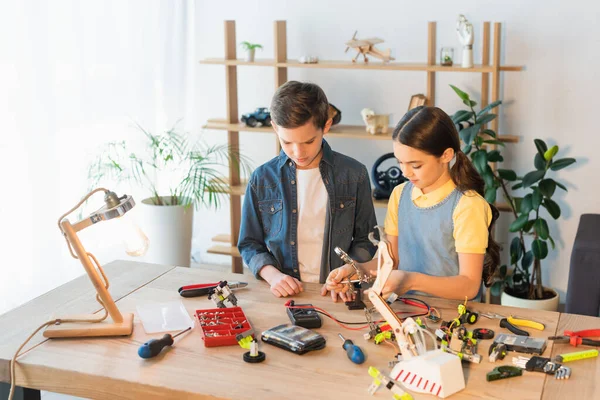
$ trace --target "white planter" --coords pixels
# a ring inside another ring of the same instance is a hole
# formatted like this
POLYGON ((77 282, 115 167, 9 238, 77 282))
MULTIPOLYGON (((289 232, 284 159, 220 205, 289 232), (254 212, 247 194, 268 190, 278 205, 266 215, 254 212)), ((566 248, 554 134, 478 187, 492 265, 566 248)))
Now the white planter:
MULTIPOLYGON (((149 244, 147 252, 141 259, 146 262, 167 265, 171 265, 189 267, 191 258, 192 231, 193 219, 193 206, 188 207, 182 206, 159 206, 153 205, 149 199, 144 199, 139 205, 140 209, 140 213, 138 222, 140 227, 149 239, 149 244)), ((169 196, 164 196, 163 199, 168 200, 169 196)))
POLYGON ((255 54, 255 49, 248 49, 250 50, 246 50, 245 61, 248 62, 254 62, 255 54))
POLYGON ((543 289, 551 291, 556 295, 553 298, 541 300, 536 300, 524 299, 510 295, 505 292, 502 293, 501 298, 501 305, 506 306, 525 308, 533 309, 537 310, 556 311, 558 310, 559 299, 559 295, 553 289, 545 288, 543 289))

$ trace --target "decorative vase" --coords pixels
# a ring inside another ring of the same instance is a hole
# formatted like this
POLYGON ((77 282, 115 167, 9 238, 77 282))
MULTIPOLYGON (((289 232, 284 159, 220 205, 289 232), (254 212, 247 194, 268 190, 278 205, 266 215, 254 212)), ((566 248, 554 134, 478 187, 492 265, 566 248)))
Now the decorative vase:
MULTIPOLYGON (((148 238, 149 242, 148 250, 141 260, 146 262, 167 265, 190 267, 193 217, 194 211, 193 206, 173 205, 154 205, 151 198, 143 199, 140 205, 140 211, 139 226, 148 238)), ((168 204, 171 196, 162 196, 161 199, 168 204)))
POLYGON ((514 296, 503 291, 501 297, 501 304, 504 306, 509 306, 516 307, 533 309, 538 310, 557 311, 559 302, 559 296, 557 292, 552 289, 544 287, 544 292, 550 292, 554 294, 552 298, 537 300, 525 299, 518 297, 514 296))
POLYGON ((248 62, 254 62, 255 52, 255 48, 246 50, 246 54, 245 61, 248 62))

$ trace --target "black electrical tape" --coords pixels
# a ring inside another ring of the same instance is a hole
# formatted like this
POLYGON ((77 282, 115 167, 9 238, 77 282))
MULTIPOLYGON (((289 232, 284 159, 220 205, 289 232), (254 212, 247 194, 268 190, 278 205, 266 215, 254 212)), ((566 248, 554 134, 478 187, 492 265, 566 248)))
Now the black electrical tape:
POLYGON ((473 330, 473 338, 478 339, 491 339, 493 338, 495 334, 493 330, 484 328, 478 328, 473 330))

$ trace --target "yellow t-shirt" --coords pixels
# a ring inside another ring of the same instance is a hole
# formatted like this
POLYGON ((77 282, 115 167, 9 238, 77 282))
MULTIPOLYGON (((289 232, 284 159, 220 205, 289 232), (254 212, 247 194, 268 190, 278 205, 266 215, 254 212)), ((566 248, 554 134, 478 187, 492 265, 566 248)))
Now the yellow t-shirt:
MULTIPOLYGON (((456 253, 464 253, 485 254, 488 243, 488 228, 492 220, 491 209, 487 201, 474 191, 467 191, 460 199, 453 213, 453 221, 454 225, 453 234, 456 245, 456 253)), ((416 206, 422 208, 434 206, 443 200, 457 187, 451 179, 447 183, 432 192, 425 194, 417 187, 412 188, 411 199, 416 206)), ((395 188, 390 197, 384 225, 386 234, 399 236, 398 227, 398 209, 400 198, 406 182, 395 188)))

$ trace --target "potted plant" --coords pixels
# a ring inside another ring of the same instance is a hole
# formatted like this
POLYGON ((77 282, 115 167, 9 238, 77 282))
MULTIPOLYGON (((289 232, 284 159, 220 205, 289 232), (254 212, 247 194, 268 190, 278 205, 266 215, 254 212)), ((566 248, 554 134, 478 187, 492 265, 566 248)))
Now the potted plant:
POLYGON ((133 142, 120 141, 107 143, 89 165, 88 178, 92 187, 96 187, 104 181, 108 181, 112 183, 125 182, 129 185, 135 185, 148 193, 148 197, 139 202, 140 224, 150 243, 144 261, 167 265, 190 266, 193 213, 194 209, 203 206, 218 208, 224 188, 229 184, 215 168, 232 164, 248 173, 248 161, 237 151, 225 145, 207 146, 197 136, 179 133, 173 128, 161 134, 152 134, 137 123, 137 127, 143 135, 143 141, 137 148, 133 142), (168 182, 168 191, 162 192, 158 184, 168 182))
POLYGON ((501 303, 506 305, 542 309, 556 310, 559 302, 558 294, 552 289, 543 286, 542 279, 541 263, 548 255, 548 243, 555 250, 555 243, 550 233, 547 216, 557 220, 562 213, 560 207, 552 198, 557 188, 567 191, 565 186, 548 175, 553 171, 557 171, 567 167, 576 162, 574 158, 556 158, 560 148, 556 145, 549 148, 543 140, 539 139, 534 140, 537 151, 533 161, 535 169, 521 176, 511 169, 492 169, 488 163, 502 162, 503 158, 500 150, 505 144, 498 140, 496 132, 484 126, 498 117, 490 112, 501 104, 501 101, 493 102, 477 112, 474 108, 477 104, 468 94, 451 85, 451 87, 470 109, 457 111, 452 118, 456 124, 465 124, 469 126, 460 131, 460 136, 465 145, 463 151, 470 156, 474 165, 485 181, 485 197, 488 202, 494 203, 499 188, 515 219, 511 224, 509 230, 517 235, 512 240, 510 246, 510 260, 511 270, 504 264, 498 269, 492 289, 493 295, 501 295, 501 303), (518 196, 511 191, 525 188, 525 194, 518 196), (500 146, 490 150, 488 145, 500 146))
POLYGON ((254 61, 255 51, 258 47, 258 49, 262 49, 263 47, 262 45, 253 43, 246 41, 244 41, 240 43, 240 45, 245 51, 246 52, 245 61, 249 62, 253 62, 254 61))

